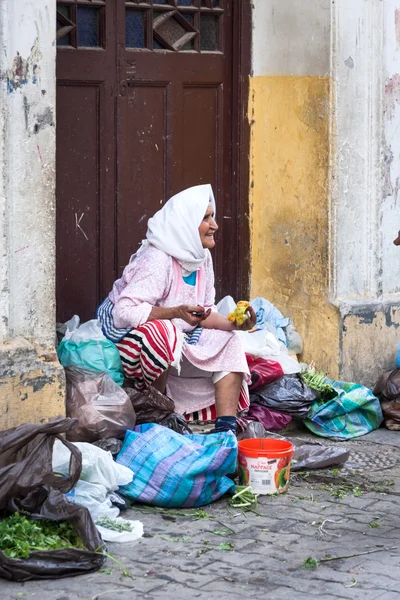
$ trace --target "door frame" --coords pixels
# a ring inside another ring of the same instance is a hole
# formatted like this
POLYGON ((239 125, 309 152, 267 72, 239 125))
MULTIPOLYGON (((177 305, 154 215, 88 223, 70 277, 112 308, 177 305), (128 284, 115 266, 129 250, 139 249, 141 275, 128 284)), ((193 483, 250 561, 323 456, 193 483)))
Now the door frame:
POLYGON ((239 247, 244 250, 238 253, 238 261, 236 267, 236 271, 238 275, 236 292, 237 300, 250 298, 251 269, 250 236, 250 207, 249 203, 250 181, 250 123, 248 114, 251 67, 252 29, 252 12, 250 0, 233 0, 233 46, 234 54, 232 64, 237 66, 237 77, 233 77, 232 120, 233 127, 232 146, 232 171, 237 173, 235 191, 237 199, 238 212, 240 217, 238 230, 239 240, 239 247))

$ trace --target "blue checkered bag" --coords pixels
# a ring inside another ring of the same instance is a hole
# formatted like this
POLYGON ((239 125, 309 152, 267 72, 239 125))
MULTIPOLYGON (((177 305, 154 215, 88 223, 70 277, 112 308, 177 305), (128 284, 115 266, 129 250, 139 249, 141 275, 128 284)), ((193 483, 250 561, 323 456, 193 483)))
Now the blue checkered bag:
POLYGON ((334 381, 330 384, 338 394, 335 398, 323 403, 316 401, 312 404, 307 417, 304 422, 308 429, 319 436, 345 440, 361 436, 379 427, 383 420, 383 416, 379 400, 373 394, 371 390, 358 384, 334 381))

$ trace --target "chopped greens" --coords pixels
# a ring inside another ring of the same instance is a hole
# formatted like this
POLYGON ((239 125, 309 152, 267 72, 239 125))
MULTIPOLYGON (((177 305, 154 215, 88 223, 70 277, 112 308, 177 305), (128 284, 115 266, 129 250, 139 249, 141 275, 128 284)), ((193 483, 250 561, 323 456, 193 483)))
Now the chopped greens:
POLYGON ((72 548, 87 549, 79 536, 69 521, 65 521, 33 520, 23 514, 15 513, 12 515, 0 520, 0 550, 10 558, 27 558, 32 551, 44 551, 68 548, 72 548))

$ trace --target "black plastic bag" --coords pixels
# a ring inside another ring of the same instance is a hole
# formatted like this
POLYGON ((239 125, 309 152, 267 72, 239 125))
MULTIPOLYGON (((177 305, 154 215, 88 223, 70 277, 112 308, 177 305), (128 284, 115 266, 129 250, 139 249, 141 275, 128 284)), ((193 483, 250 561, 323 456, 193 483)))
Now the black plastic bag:
POLYGON ((303 420, 307 417, 311 404, 318 398, 318 394, 306 385, 302 379, 297 373, 293 375, 286 375, 250 395, 250 401, 267 407, 280 412, 284 412, 303 420))
POLYGON ((140 392, 131 387, 127 387, 124 383, 124 390, 128 395, 131 401, 136 414, 136 424, 153 423, 159 424, 166 417, 175 412, 175 405, 173 401, 165 395, 158 391, 154 387, 150 386, 145 390, 140 392))
POLYGON ((382 410, 384 417, 385 426, 390 430, 400 430, 400 367, 381 375, 374 389, 374 395, 378 397, 380 401, 382 410))
POLYGON ((184 435, 187 434, 191 434, 192 432, 184 416, 176 413, 171 413, 165 417, 161 422, 160 420, 160 424, 176 432, 184 435))
POLYGON ((87 509, 68 501, 64 494, 74 487, 79 479, 82 466, 82 457, 80 451, 72 444, 63 439, 60 434, 66 433, 77 424, 75 420, 66 418, 42 425, 27 424, 0 433, 0 516, 4 517, 12 513, 24 511, 34 520, 69 521, 75 529, 88 550, 67 548, 56 550, 31 552, 27 559, 10 558, 0 550, 0 577, 15 581, 26 581, 32 579, 48 579, 66 577, 90 572, 100 569, 106 558, 99 552, 104 544, 87 509), (57 476, 52 470, 52 448, 57 438, 71 451, 70 472, 66 478, 57 476))
POLYGON ((180 434, 188 434, 192 433, 183 415, 175 413, 175 405, 172 399, 163 394, 150 385, 146 390, 140 392, 129 386, 128 380, 124 384, 124 389, 130 398, 136 414, 136 424, 154 423, 162 425, 180 434))

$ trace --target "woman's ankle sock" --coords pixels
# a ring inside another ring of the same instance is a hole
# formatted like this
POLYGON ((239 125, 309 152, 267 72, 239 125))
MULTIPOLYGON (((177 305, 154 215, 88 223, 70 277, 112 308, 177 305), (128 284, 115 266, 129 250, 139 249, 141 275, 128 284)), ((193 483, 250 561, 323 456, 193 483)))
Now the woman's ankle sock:
POLYGON ((232 416, 223 416, 221 417, 217 417, 216 421, 215 422, 215 432, 232 431, 235 435, 236 433, 236 417, 232 416))

